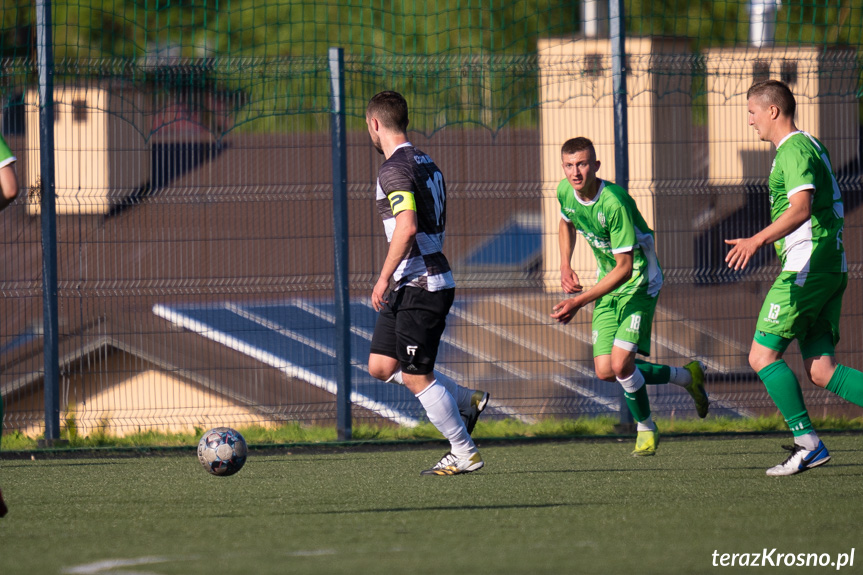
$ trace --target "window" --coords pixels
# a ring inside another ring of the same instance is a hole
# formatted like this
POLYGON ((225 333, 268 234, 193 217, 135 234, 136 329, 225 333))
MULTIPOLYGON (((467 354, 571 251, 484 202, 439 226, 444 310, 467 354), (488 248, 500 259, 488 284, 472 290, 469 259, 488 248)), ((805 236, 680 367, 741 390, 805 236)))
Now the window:
POLYGON ((789 85, 796 84, 798 75, 797 68, 797 61, 785 60, 781 63, 780 76, 781 81, 789 85))
POLYGON ((81 123, 87 121, 87 105, 85 100, 72 100, 72 115, 74 123, 81 123))
POLYGON ((770 62, 766 60, 756 60, 753 64, 753 82, 758 82, 768 80, 770 76, 770 62))

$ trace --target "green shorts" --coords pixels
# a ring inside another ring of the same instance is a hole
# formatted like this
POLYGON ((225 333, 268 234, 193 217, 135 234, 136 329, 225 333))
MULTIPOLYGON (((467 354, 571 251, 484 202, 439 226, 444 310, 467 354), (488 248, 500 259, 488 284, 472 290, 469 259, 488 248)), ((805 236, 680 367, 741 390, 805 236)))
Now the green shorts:
POLYGON ((592 323, 593 357, 610 354, 614 345, 649 357, 653 316, 658 299, 641 292, 636 294, 626 295, 607 294, 596 301, 592 323))
POLYGON ((762 306, 756 326, 755 341, 775 351, 784 352, 793 339, 797 339, 804 358, 826 355, 833 355, 835 347, 839 340, 839 326, 843 296, 848 280, 848 273, 822 273, 782 272, 773 283, 762 306))

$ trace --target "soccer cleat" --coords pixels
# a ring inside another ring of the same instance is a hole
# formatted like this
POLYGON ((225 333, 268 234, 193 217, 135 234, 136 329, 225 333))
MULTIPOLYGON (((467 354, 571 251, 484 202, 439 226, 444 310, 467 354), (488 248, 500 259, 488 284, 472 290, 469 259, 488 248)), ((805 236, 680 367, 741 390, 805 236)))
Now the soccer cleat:
POLYGON ((471 395, 470 406, 465 412, 459 412, 467 430, 468 434, 472 434, 474 428, 477 422, 479 416, 486 407, 490 397, 490 393, 478 390, 471 395))
POLYGON ((830 460, 830 456, 828 451, 821 440, 815 450, 810 451, 799 445, 781 447, 792 452, 783 463, 766 470, 767 476, 786 476, 796 474, 821 465, 830 460))
POLYGON ((655 455, 659 442, 659 433, 657 428, 653 430, 639 431, 637 433, 636 447, 631 454, 636 457, 641 456, 650 456, 655 455))
POLYGON ((4 517, 7 513, 8 509, 3 499, 2 495, 2 491, 0 491, 0 518, 4 517))
POLYGON ((699 361, 692 361, 683 367, 690 372, 692 378, 692 382, 683 388, 691 395, 695 403, 697 413, 700 418, 705 418, 708 413, 709 407, 709 402, 708 395, 704 386, 704 365, 699 361))
POLYGON ((442 458, 433 468, 422 471, 420 475, 425 475, 448 476, 472 472, 484 467, 484 463, 479 453, 476 452, 465 458, 459 458, 450 452, 444 455, 442 458))

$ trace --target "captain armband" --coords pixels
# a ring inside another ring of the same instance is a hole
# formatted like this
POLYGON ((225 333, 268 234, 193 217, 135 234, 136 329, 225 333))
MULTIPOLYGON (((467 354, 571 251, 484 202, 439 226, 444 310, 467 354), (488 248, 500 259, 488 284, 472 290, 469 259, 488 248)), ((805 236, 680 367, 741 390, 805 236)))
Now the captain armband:
POLYGON ((416 211, 416 204, 414 194, 406 191, 397 191, 389 193, 388 198, 393 215, 396 215, 405 210, 409 210, 416 211))

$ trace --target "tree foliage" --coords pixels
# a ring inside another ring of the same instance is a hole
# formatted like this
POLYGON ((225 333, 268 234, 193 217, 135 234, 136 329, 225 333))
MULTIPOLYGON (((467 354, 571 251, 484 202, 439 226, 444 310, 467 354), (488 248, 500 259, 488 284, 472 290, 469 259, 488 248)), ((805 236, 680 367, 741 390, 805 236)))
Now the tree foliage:
MULTIPOLYGON (((332 46, 344 47, 353 98, 349 112, 361 120, 364 101, 383 85, 421 97, 427 104, 415 123, 427 132, 452 122, 473 123, 496 129, 524 112, 535 118, 537 77, 536 46, 538 38, 580 35, 581 0, 242 0, 52 0, 54 53, 59 75, 117 75, 134 82, 162 82, 176 87, 195 86, 240 95, 239 123, 328 109, 327 50, 332 46), (351 61, 375 74, 351 74, 351 61)), ((667 36, 691 38, 694 51, 712 46, 746 45, 749 32, 749 0, 623 0, 627 36, 667 36)), ((783 0, 775 16, 776 45, 845 45, 860 48, 863 25, 863 0, 783 0)), ((35 9, 33 0, 0 0, 0 56, 3 87, 27 81, 9 60, 35 61, 35 9)))

